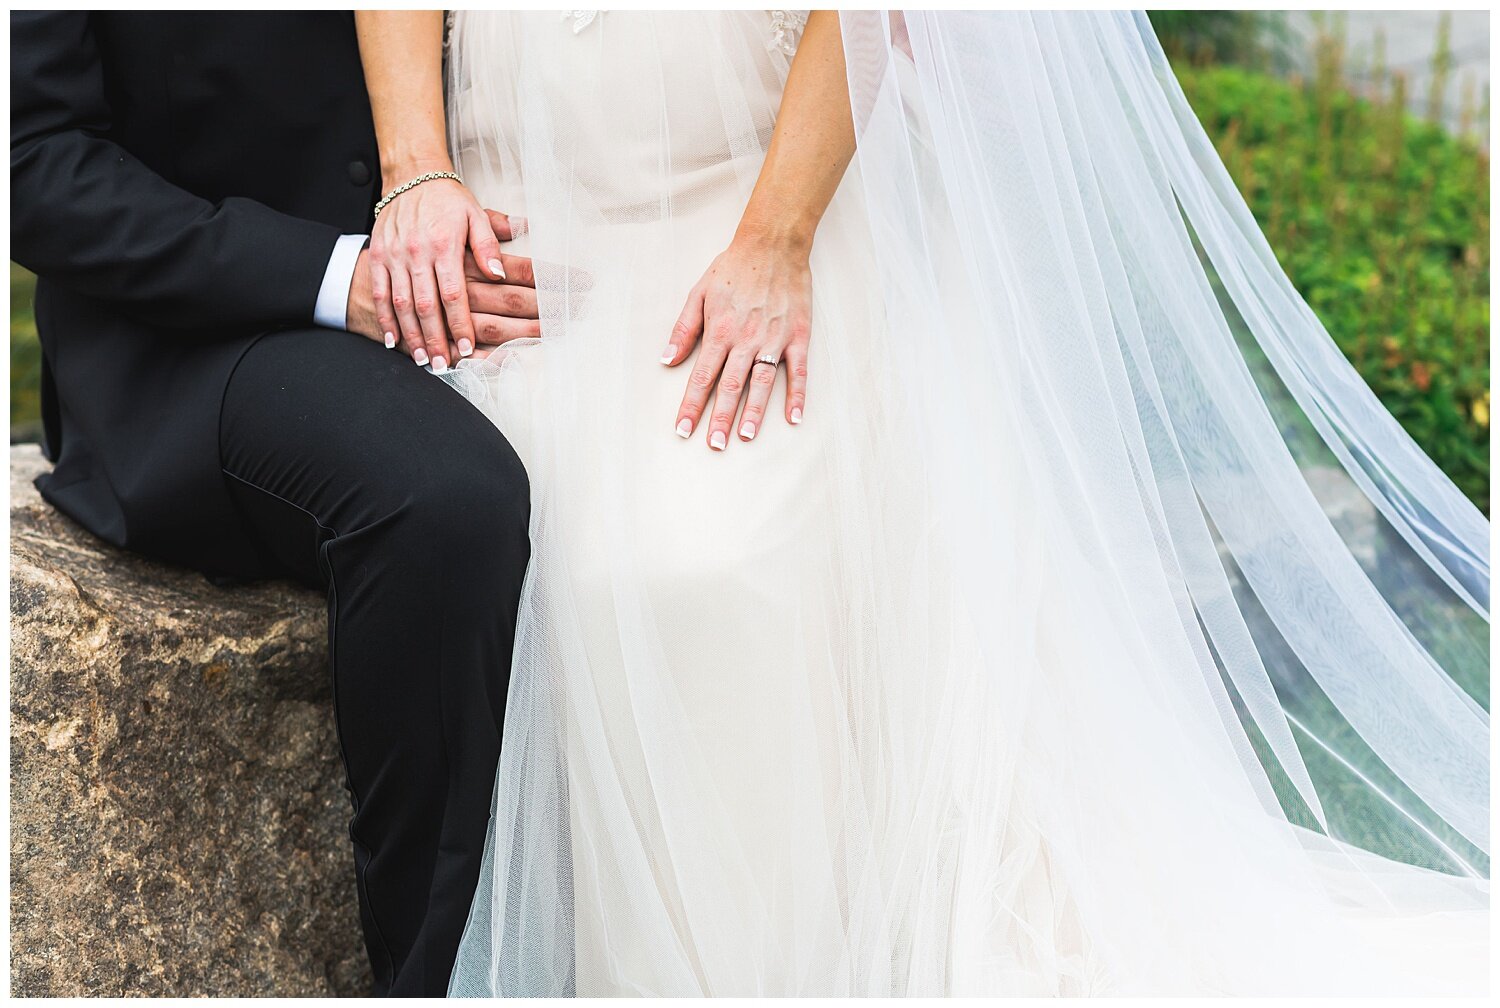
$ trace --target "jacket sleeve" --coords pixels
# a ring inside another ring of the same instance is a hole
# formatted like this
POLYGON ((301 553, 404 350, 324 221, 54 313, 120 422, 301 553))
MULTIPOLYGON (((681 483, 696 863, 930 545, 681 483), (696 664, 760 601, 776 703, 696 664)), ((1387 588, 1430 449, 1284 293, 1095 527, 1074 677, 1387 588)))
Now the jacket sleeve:
POLYGON ((339 233, 334 227, 277 212, 253 200, 232 197, 213 203, 175 186, 110 139, 111 117, 94 27, 88 12, 12 12, 11 17, 11 258, 56 284, 120 306, 122 311, 154 325, 178 328, 272 327, 311 322, 318 291, 339 233))

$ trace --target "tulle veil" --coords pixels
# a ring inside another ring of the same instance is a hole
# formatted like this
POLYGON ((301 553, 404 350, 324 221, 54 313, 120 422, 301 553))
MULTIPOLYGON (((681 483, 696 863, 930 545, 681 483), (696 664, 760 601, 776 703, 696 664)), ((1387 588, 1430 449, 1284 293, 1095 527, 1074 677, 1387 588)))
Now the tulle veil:
POLYGON ((716 185, 749 194, 791 56, 730 16, 697 27, 711 77, 685 97, 651 31, 602 21, 576 65, 543 26, 457 15, 448 75, 459 170, 527 217, 543 321, 544 367, 522 349, 458 369, 449 379, 497 416, 514 418, 534 477, 533 546, 485 864, 449 992, 457 995, 574 993, 575 910, 606 898, 622 975, 647 945, 651 967, 625 984, 642 993, 1311 993, 1482 991, 1489 877, 1488 523, 1379 404, 1284 274, 1182 93, 1144 13, 845 12, 840 17, 858 150, 814 249, 814 274, 855 271, 863 285, 814 318, 814 373, 854 376, 818 403, 837 430, 825 472, 837 543, 800 544, 820 565, 794 611, 771 629, 818 659, 777 671, 836 732, 817 736, 788 699, 788 816, 819 825, 778 867, 797 902, 734 887, 745 862, 692 735, 679 724, 683 690, 662 654, 676 615, 654 607, 629 499, 637 490, 626 433, 599 419, 641 390, 611 321, 651 297, 680 304, 684 291, 654 288, 641 260, 675 255, 716 185), (675 129, 718 110, 722 153, 715 163, 682 164, 675 129), (607 93, 609 60, 629 58, 640 93, 607 93), (593 686, 606 649, 628 693, 612 696, 593 686), (584 614, 583 583, 609 601, 607 626, 584 614), (601 535, 585 545, 563 534, 585 510, 601 535), (517 135, 497 137, 491 114, 503 105, 517 135), (540 82, 574 74, 576 100, 540 82), (608 885, 579 886, 576 858, 608 885))

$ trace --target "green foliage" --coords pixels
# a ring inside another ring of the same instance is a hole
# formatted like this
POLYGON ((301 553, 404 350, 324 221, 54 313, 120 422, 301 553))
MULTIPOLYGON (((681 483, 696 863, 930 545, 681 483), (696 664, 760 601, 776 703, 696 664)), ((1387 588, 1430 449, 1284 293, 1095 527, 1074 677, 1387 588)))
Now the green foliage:
POLYGON ((1234 67, 1183 68, 1178 72, 1185 91, 1290 278, 1358 370, 1411 435, 1477 505, 1488 511, 1489 344, 1489 167, 1487 154, 1476 144, 1407 115, 1403 81, 1384 81, 1373 99, 1355 97, 1342 83, 1336 46, 1322 52, 1315 79, 1304 86, 1234 67))
POLYGON ((34 279, 30 273, 15 264, 10 265, 10 317, 11 329, 10 352, 10 422, 13 429, 23 425, 34 427, 40 415, 39 392, 41 356, 33 314, 34 279))
POLYGON ((1149 20, 1164 50, 1174 63, 1231 63, 1265 69, 1284 62, 1284 28, 1281 16, 1277 12, 1246 10, 1153 10, 1148 13, 1149 20))

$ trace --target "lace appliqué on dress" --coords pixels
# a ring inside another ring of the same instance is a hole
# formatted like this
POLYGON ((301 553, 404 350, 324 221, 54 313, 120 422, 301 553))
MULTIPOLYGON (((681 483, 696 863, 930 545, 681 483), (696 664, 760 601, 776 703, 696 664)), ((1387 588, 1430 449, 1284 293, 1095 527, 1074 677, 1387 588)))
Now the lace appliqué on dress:
MULTIPOLYGON (((809 11, 769 10, 771 36, 767 47, 790 56, 794 54, 808 17, 809 11)), ((575 35, 580 33, 596 20, 601 10, 566 10, 561 12, 562 20, 571 21, 571 30, 575 35)))
POLYGON ((771 39, 768 46, 789 56, 794 55, 802 33, 808 19, 809 11, 773 10, 769 12, 771 19, 771 39))
POLYGON ((573 10, 560 12, 563 19, 572 21, 571 29, 575 35, 580 33, 594 21, 601 11, 595 10, 573 10))

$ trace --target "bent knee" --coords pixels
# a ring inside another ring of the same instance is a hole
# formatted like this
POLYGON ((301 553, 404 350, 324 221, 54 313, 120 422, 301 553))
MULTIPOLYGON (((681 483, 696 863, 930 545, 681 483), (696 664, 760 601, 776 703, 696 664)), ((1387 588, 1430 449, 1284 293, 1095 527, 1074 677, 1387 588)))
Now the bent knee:
POLYGON ((480 448, 446 445, 423 470, 416 485, 408 487, 406 518, 421 529, 431 548, 447 545, 458 550, 483 548, 483 542, 496 539, 509 547, 527 534, 530 514, 530 485, 524 468, 507 442, 496 433, 494 439, 486 439, 480 448))

